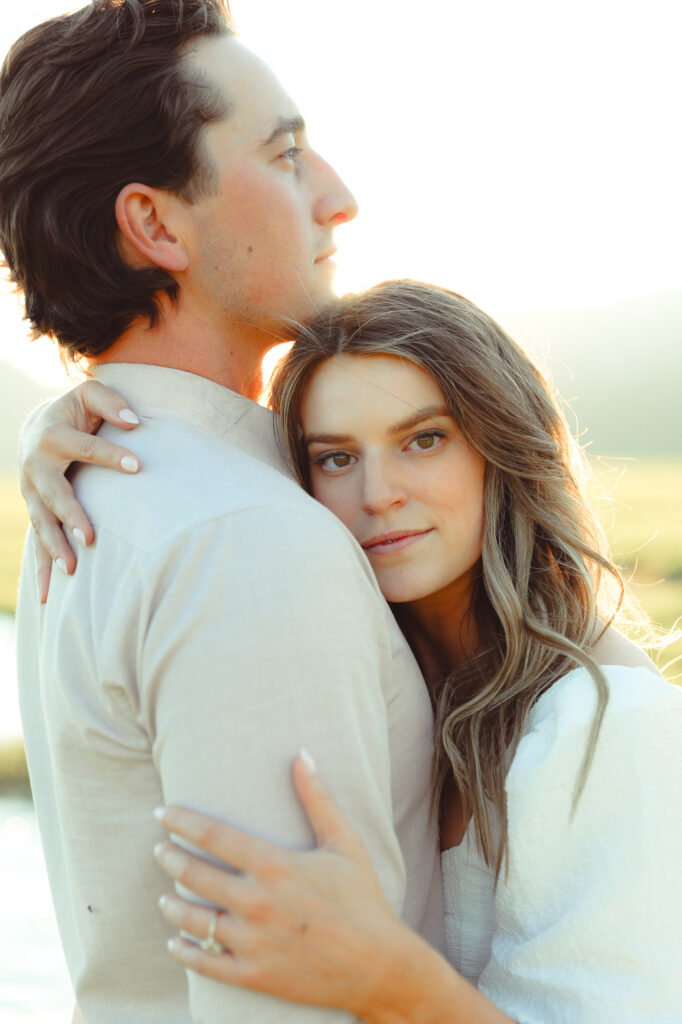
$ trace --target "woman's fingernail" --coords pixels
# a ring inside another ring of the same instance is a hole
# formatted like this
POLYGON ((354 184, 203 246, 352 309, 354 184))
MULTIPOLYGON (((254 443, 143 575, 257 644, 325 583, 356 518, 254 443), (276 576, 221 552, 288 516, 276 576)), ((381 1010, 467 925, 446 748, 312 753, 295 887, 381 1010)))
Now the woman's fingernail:
POLYGON ((186 859, 179 849, 163 842, 158 842, 153 849, 154 856, 168 874, 174 877, 178 876, 182 871, 186 863, 186 859))
POLYGON ((66 563, 64 559, 60 557, 55 560, 55 564, 60 571, 65 575, 68 575, 68 569, 66 563))
POLYGON ((128 473, 137 473, 139 466, 137 459, 130 456, 123 456, 120 462, 120 465, 123 470, 128 473))
POLYGON ((194 945, 183 942, 181 938, 176 937, 169 940, 167 944, 168 951, 186 966, 190 966, 201 961, 202 954, 200 949, 194 945))
POLYGON ((125 422, 137 425, 140 421, 137 415, 131 410, 127 408, 125 408, 119 411, 119 418, 125 422))
POLYGON ((169 846, 160 843, 155 847, 154 852, 157 859, 161 864, 164 870, 173 877, 179 877, 186 865, 186 857, 177 847, 169 846))
POLYGON ((74 528, 72 532, 74 537, 79 544, 84 547, 86 546, 86 538, 84 532, 78 528, 74 528))
POLYGON ((166 807, 160 806, 155 808, 153 812, 153 816, 159 821, 163 821, 165 817, 166 813, 166 807))
POLYGON ((175 957, 177 961, 187 967, 199 966, 206 955, 198 946, 191 943, 185 942, 180 938, 176 937, 168 941, 167 947, 170 953, 175 957))
POLYGON ((317 774, 317 766, 315 761, 311 754, 303 747, 299 752, 300 757, 309 773, 313 774, 317 774))

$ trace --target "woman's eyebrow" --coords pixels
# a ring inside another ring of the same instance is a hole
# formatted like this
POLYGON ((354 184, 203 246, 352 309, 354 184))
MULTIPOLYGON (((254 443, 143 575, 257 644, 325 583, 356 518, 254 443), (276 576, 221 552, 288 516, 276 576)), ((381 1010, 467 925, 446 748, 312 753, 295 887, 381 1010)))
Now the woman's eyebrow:
POLYGON ((441 406, 430 406, 417 410, 412 416, 389 428, 389 433, 400 433, 413 427, 428 419, 440 416, 444 416, 450 418, 450 413, 447 407, 443 405, 441 406))
MULTIPOLYGON (((450 412, 446 406, 429 406, 418 410, 411 416, 397 424, 388 428, 388 433, 397 434, 410 429, 428 419, 440 416, 450 417, 450 412)), ((306 446, 316 443, 325 444, 341 444, 348 443, 354 440, 353 435, 349 434, 316 433, 305 435, 303 439, 306 446)))
POLYGON ((333 434, 328 433, 324 434, 313 434, 305 435, 303 439, 305 444, 308 446, 315 443, 330 444, 340 444, 347 443, 353 440, 352 435, 346 434, 333 434))

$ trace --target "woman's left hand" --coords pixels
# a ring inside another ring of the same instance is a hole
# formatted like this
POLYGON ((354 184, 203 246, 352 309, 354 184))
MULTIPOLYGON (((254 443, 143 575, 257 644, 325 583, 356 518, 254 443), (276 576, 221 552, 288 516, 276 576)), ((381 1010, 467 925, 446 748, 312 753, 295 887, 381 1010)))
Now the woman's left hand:
POLYGON ((169 842, 160 843, 153 852, 169 875, 202 898, 224 909, 219 911, 187 901, 174 894, 161 898, 161 911, 169 922, 200 940, 208 939, 213 922, 213 935, 224 949, 214 953, 182 938, 173 939, 169 947, 178 963, 217 980, 265 992, 292 1001, 342 1008, 371 1020, 373 1004, 384 999, 404 941, 409 949, 411 933, 393 911, 385 897, 360 836, 352 829, 320 780, 309 755, 301 754, 294 763, 294 783, 317 839, 317 849, 301 853, 287 851, 199 813, 176 807, 166 808, 158 818, 166 828, 230 865, 237 872, 217 867, 169 842))

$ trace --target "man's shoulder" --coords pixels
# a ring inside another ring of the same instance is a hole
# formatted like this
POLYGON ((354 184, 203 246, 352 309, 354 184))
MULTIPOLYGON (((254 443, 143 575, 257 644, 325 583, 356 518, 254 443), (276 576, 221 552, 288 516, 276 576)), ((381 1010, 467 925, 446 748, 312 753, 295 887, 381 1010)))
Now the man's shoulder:
POLYGON ((148 552, 187 532, 220 530, 229 524, 243 531, 291 531, 291 544, 306 534, 317 542, 336 536, 343 545, 351 543, 350 537, 335 517, 311 498, 275 460, 268 462, 240 446, 231 443, 229 437, 215 437, 191 430, 177 420, 162 418, 144 423, 144 428, 130 437, 130 446, 140 458, 141 472, 131 476, 94 466, 80 466, 73 476, 74 487, 97 531, 115 535, 133 548, 148 552))

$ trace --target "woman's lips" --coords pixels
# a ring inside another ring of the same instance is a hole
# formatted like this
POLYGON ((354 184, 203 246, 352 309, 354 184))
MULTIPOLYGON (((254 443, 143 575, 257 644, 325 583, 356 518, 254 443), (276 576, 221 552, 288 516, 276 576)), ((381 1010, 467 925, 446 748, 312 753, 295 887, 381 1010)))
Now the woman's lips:
POLYGON ((433 531, 428 529, 421 531, 399 531, 378 535, 362 543, 362 547, 368 555, 388 555, 396 553, 415 543, 433 531))

